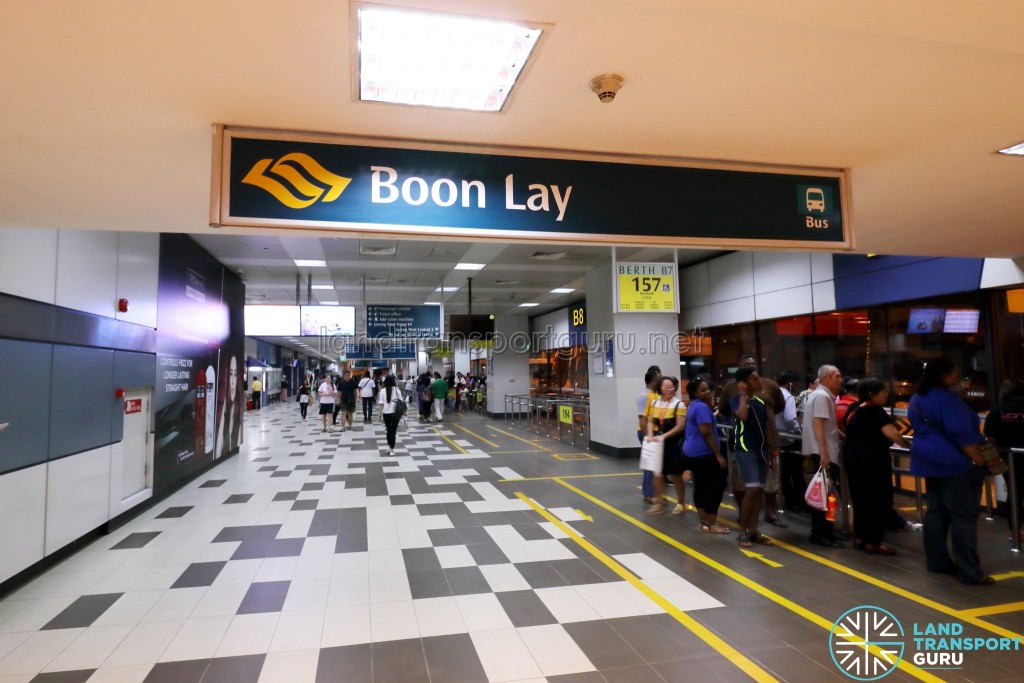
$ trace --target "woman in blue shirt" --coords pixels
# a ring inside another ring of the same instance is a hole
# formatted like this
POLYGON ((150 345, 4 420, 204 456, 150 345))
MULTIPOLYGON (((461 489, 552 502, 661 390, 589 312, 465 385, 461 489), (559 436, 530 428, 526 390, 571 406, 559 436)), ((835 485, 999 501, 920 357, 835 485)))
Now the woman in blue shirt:
POLYGON ((720 452, 715 420, 711 406, 713 390, 708 380, 691 380, 686 387, 690 402, 686 417, 683 452, 693 473, 694 487, 694 504, 698 511, 700 532, 729 535, 730 529, 717 524, 717 516, 726 484, 727 462, 720 452))
POLYGON ((960 383, 960 374, 954 362, 945 356, 927 362, 917 391, 909 403, 908 414, 914 433, 911 449, 911 473, 925 478, 928 510, 925 516, 923 537, 928 571, 954 574, 962 583, 977 585, 991 585, 995 581, 981 570, 977 547, 977 520, 980 513, 980 498, 986 473, 980 447, 985 439, 980 430, 980 419, 954 390, 960 383), (953 556, 951 560, 947 550, 947 536, 951 541, 953 556))

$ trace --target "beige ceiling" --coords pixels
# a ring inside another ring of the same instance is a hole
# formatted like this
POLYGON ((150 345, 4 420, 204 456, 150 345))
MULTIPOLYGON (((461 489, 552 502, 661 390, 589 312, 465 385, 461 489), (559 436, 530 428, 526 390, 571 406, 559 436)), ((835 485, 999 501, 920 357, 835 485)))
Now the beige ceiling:
MULTIPOLYGON (((554 26, 503 114, 481 114, 362 103, 353 99, 350 6, 345 0, 176 0, 172 2, 2 0, 0 18, 0 226, 191 232, 228 265, 243 271, 253 300, 295 301, 295 258, 328 258, 331 268, 312 274, 315 284, 332 284, 344 301, 362 295, 361 275, 385 280, 367 284, 366 301, 422 303, 439 284, 464 284, 450 265, 476 252, 490 265, 474 279, 474 296, 511 305, 538 297, 550 308, 562 300, 544 293, 556 286, 579 286, 585 268, 608 257, 608 249, 575 246, 560 262, 538 262, 525 258, 540 246, 401 241, 394 257, 360 257, 358 240, 316 232, 311 239, 269 231, 208 228, 212 123, 458 143, 850 169, 856 251, 890 254, 1024 256, 1024 159, 995 155, 995 150, 1024 140, 1024 4, 1018 0, 916 0, 892 1, 750 0, 495 0, 409 0, 403 5, 547 23, 554 26), (587 86, 592 76, 613 70, 624 75, 626 84, 613 104, 601 104, 587 86), (520 285, 493 285, 495 280, 520 280, 520 285)), ((687 253, 690 261, 713 252, 687 253)))

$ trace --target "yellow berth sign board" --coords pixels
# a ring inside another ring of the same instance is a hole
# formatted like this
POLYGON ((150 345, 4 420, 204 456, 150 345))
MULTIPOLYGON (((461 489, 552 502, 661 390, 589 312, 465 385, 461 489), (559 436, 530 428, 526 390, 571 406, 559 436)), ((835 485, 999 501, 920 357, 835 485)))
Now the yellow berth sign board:
POLYGON ((564 424, 573 424, 573 409, 571 405, 559 405, 559 421, 564 424))
POLYGON ((628 263, 620 262, 615 264, 616 278, 615 289, 617 296, 616 312, 678 312, 678 295, 676 283, 676 265, 672 263, 628 263))

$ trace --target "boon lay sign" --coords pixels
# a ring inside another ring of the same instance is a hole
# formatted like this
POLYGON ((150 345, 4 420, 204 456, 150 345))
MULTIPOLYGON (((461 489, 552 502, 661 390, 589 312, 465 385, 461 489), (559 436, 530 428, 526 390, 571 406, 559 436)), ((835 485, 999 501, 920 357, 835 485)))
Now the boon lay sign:
POLYGON ((365 235, 372 233, 407 236, 594 243, 733 246, 783 246, 834 250, 853 246, 847 210, 849 202, 848 180, 844 171, 713 164, 564 153, 564 157, 537 150, 510 151, 437 144, 358 139, 335 136, 256 131, 216 126, 210 220, 212 226, 264 227, 331 230, 365 235))

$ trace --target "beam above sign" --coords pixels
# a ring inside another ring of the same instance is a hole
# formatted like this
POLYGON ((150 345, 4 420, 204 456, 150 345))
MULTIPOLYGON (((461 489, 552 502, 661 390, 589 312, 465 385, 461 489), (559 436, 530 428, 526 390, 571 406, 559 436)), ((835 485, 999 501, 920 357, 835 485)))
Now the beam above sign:
POLYGON ((328 231, 363 236, 376 234, 396 237, 602 244, 820 249, 834 251, 854 246, 849 215, 849 180, 844 170, 728 164, 671 159, 496 148, 228 128, 218 125, 215 133, 210 225, 328 231))

